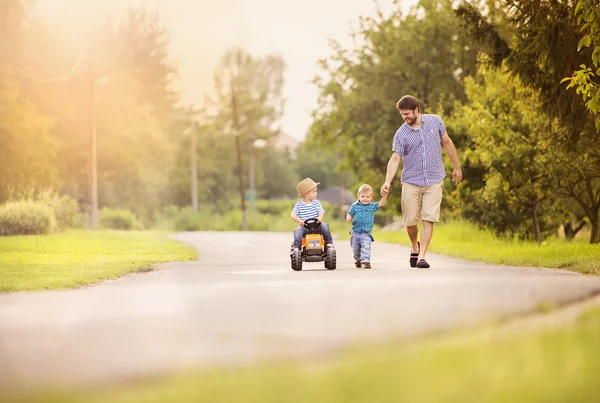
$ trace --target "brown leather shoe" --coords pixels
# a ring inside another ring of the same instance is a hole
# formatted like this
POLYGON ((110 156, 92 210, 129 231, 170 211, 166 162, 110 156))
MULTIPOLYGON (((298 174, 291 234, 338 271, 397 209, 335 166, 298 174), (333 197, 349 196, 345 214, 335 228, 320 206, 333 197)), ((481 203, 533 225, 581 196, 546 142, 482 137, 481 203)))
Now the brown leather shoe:
POLYGON ((371 269, 371 265, 370 262, 362 262, 363 268, 366 269, 371 269))
POLYGON ((362 263, 358 260, 355 261, 355 265, 357 268, 361 268, 362 267, 362 263))

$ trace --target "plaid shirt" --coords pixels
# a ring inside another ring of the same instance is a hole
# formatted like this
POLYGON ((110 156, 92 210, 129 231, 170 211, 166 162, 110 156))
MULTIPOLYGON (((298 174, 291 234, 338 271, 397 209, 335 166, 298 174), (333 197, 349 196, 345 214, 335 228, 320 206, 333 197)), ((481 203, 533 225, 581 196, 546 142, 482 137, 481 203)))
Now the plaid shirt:
POLYGON ((442 120, 438 115, 430 114, 422 114, 422 124, 420 128, 414 129, 405 122, 397 131, 394 137, 392 150, 401 156, 404 164, 400 181, 423 187, 433 185, 443 180, 446 175, 445 169, 442 161, 441 148, 441 136, 446 132, 446 128, 442 120))

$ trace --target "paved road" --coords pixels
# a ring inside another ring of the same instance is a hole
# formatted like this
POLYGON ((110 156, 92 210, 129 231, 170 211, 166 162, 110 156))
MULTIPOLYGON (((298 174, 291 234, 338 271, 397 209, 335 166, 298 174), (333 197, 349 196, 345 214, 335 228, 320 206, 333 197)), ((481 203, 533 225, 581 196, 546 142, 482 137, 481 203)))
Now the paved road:
POLYGON ((158 265, 159 270, 77 290, 0 294, 0 388, 49 384, 86 385, 201 366, 245 362, 267 357, 301 356, 332 351, 351 343, 417 335, 424 333, 535 310, 540 303, 562 304, 584 298, 600 291, 600 278, 580 276, 566 271, 493 266, 429 254, 430 270, 416 269, 408 267, 408 248, 379 242, 373 244, 373 270, 355 269, 347 240, 337 242, 339 264, 336 271, 326 271, 320 263, 306 263, 303 272, 292 272, 289 263, 289 234, 263 233, 185 233, 175 236, 200 250, 200 261, 158 265))

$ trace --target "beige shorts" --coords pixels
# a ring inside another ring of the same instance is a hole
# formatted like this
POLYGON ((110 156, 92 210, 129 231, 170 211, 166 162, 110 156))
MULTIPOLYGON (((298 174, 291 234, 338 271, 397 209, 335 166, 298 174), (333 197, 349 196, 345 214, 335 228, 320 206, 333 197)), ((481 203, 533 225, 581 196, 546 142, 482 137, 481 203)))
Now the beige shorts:
POLYGON ((404 226, 415 226, 422 220, 436 223, 439 222, 441 201, 442 201, 442 190, 443 180, 438 183, 427 187, 422 187, 407 183, 402 183, 402 195, 401 204, 404 226))

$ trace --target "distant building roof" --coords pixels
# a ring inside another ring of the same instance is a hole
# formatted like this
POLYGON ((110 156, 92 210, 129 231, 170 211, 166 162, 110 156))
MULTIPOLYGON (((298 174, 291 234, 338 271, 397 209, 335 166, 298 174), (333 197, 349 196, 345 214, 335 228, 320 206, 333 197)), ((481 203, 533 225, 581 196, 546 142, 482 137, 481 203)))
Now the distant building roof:
POLYGON ((295 152, 300 145, 302 141, 297 140, 288 134, 282 132, 278 133, 280 134, 273 138, 273 143, 277 149, 286 149, 291 152, 295 152))
MULTIPOLYGON (((334 185, 322 190, 318 190, 318 199, 322 201, 326 201, 330 203, 335 205, 339 205, 340 197, 340 186, 334 185)), ((349 191, 343 188, 342 191, 343 205, 350 205, 358 199, 349 191)))

